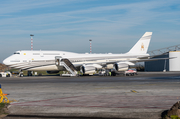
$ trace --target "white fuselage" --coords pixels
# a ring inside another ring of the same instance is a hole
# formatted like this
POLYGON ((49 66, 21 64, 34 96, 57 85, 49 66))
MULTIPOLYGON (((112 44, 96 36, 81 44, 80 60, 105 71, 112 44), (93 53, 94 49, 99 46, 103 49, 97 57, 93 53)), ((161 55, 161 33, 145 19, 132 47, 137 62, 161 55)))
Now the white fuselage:
POLYGON ((37 70, 44 71, 42 70, 48 71, 63 70, 64 68, 62 67, 60 68, 55 65, 55 57, 60 56, 60 57, 69 59, 75 67, 82 66, 80 65, 87 64, 97 64, 104 65, 112 63, 132 60, 138 60, 138 58, 148 56, 148 54, 137 54, 139 55, 133 54, 127 54, 129 53, 123 54, 91 54, 85 53, 87 54, 81 54, 69 52, 61 51, 17 51, 12 55, 4 60, 3 63, 13 68, 24 70, 39 71, 37 70))

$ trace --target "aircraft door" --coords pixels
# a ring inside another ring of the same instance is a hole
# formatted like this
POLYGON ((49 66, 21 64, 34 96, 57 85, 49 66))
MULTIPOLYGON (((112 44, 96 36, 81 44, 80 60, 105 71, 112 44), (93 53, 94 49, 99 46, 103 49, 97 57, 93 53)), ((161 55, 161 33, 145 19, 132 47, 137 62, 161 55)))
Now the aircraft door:
POLYGON ((30 65, 32 61, 32 59, 29 59, 28 62, 30 65))
POLYGON ((43 57, 44 57, 43 53, 44 52, 40 51, 40 56, 43 57))

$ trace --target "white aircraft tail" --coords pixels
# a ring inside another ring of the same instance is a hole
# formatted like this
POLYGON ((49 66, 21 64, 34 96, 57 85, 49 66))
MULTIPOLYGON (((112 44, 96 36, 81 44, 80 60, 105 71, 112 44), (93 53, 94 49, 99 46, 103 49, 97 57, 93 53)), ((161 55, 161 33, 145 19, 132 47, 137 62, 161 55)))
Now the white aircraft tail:
POLYGON ((146 54, 148 49, 152 34, 152 32, 146 32, 139 40, 131 49, 128 53, 133 54, 146 54))

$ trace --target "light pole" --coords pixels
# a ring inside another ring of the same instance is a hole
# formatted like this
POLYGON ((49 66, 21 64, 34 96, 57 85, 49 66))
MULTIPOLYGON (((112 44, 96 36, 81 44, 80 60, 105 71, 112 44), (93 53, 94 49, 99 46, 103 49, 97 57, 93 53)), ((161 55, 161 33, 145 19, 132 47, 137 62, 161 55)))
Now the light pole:
POLYGON ((30 33, 31 39, 31 50, 33 50, 33 36, 35 35, 31 34, 30 33))
POLYGON ((89 39, 90 43, 90 55, 92 52, 91 43, 92 41, 93 40, 89 39))

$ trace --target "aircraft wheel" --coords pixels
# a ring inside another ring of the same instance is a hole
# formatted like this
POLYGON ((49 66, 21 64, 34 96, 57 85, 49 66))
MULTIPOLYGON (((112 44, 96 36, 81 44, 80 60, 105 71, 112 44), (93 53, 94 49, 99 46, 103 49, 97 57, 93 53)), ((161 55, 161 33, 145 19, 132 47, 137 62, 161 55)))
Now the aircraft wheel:
POLYGON ((0 77, 2 77, 2 74, 0 74, 0 77))

